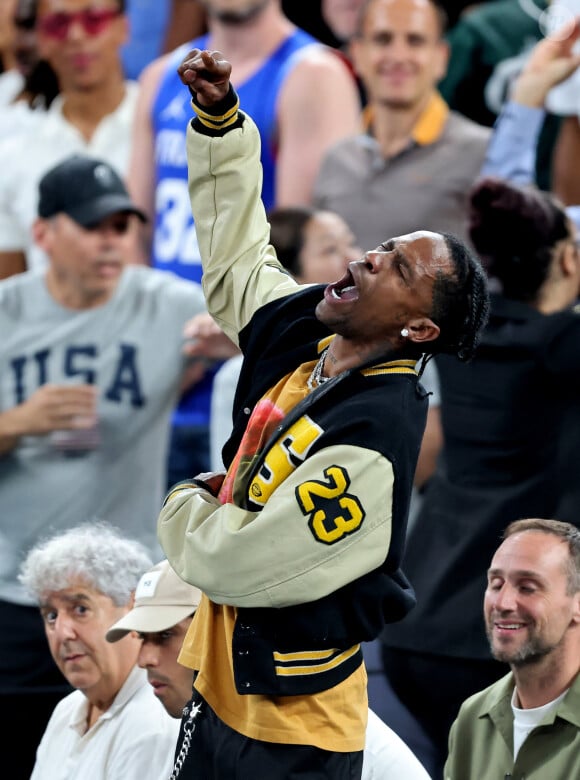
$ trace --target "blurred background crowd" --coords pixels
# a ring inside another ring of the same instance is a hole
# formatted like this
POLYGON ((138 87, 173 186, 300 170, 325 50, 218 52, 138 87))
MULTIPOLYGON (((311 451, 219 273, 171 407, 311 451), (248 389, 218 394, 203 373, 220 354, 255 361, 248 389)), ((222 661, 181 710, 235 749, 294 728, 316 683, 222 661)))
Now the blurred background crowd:
MULTIPOLYGON (((222 467, 221 450, 231 428, 231 408, 242 355, 205 313, 199 252, 188 193, 184 134, 192 111, 175 69, 191 47, 217 49, 229 59, 242 110, 252 115, 262 136, 263 202, 271 224, 271 240, 283 264, 301 284, 339 279, 348 263, 391 237, 421 229, 453 232, 471 245, 483 261, 494 294, 490 321, 476 358, 466 366, 443 356, 428 363, 422 378, 430 396, 428 420, 416 474, 404 568, 417 592, 417 608, 365 649, 371 709, 410 748, 433 780, 442 780, 450 728, 464 699, 504 676, 508 666, 492 657, 480 613, 487 568, 505 526, 523 516, 552 517, 580 526, 575 453, 580 440, 578 311, 580 264, 576 226, 580 196, 580 91, 577 0, 490 0, 474 3, 401 0, 0 0, 0 713, 6 745, 21 745, 13 779, 29 778, 52 710, 75 686, 59 672, 36 602, 18 576, 27 554, 46 536, 86 523, 110 523, 139 546, 133 581, 162 556, 154 526, 166 490, 178 481, 222 467), (88 163, 118 199, 117 217, 78 214, 88 163), (54 219, 60 212, 71 217, 69 225, 54 219)), ((129 651, 128 669, 135 668, 137 648, 129 651)))

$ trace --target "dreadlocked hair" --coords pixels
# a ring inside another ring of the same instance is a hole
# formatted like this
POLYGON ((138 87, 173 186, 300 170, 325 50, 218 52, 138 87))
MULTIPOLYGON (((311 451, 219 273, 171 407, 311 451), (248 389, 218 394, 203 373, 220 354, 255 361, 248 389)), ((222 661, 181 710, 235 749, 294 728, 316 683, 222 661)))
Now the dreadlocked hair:
POLYGON ((439 327, 440 333, 437 339, 429 343, 429 354, 443 353, 455 355, 458 359, 464 362, 471 360, 476 350, 482 331, 487 323, 490 303, 487 276, 480 262, 464 243, 451 233, 441 232, 451 256, 453 271, 449 273, 440 272, 436 277, 433 289, 433 301, 431 318, 439 327))

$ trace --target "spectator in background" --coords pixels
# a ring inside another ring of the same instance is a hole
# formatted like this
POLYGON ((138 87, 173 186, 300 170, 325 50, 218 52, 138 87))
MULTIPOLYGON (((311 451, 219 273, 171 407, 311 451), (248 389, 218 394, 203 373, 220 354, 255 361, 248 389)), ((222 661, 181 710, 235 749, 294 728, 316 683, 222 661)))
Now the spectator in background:
MULTIPOLYGON (((175 71, 188 50, 197 47, 232 52, 234 80, 240 91, 242 105, 256 117, 261 134, 264 177, 262 195, 265 206, 269 209, 275 203, 307 203, 311 194, 311 185, 323 152, 331 142, 359 128, 360 105, 353 78, 335 53, 292 24, 281 11, 279 0, 236 0, 226 3, 221 0, 203 0, 209 32, 153 63, 143 72, 129 182, 134 198, 152 218, 153 231, 151 252, 145 253, 153 266, 199 282, 201 275, 201 261, 188 197, 185 134, 189 112, 189 98, 175 71)), ((168 486, 210 468, 209 420, 214 367, 209 368, 204 380, 183 396, 174 416, 167 479, 168 486)))
POLYGON ((129 34, 128 39, 122 50, 123 65, 126 78, 137 81, 143 69, 155 59, 163 54, 172 50, 188 40, 194 35, 200 35, 206 30, 205 11, 200 0, 127 0, 127 13, 129 24, 129 34))
POLYGON ((455 25, 450 28, 446 36, 450 51, 449 63, 445 74, 439 84, 440 92, 452 108, 481 124, 492 126, 504 102, 509 96, 509 89, 513 79, 521 69, 535 43, 542 38, 544 33, 540 22, 549 5, 549 0, 531 0, 527 3, 521 3, 517 0, 496 0, 492 2, 476 3, 464 11, 455 25))
MULTIPOLYGON (((522 68, 536 42, 541 39, 546 31, 548 0, 494 0, 494 2, 476 3, 473 8, 467 8, 447 35, 450 52, 450 59, 446 74, 439 84, 440 93, 452 109, 475 121, 487 126, 492 126, 509 94, 512 82, 522 68)), ((552 154, 561 123, 559 117, 550 114, 545 117, 535 163, 535 180, 544 189, 550 189, 552 174, 552 154)))
POLYGON ((53 68, 60 86, 60 94, 53 102, 43 121, 35 123, 29 132, 5 140, 0 147, 0 279, 27 269, 46 266, 46 255, 34 241, 32 227, 36 214, 38 181, 48 169, 75 152, 106 160, 123 176, 127 170, 134 112, 138 89, 136 83, 125 81, 119 52, 127 37, 127 20, 124 11, 124 0, 100 0, 96 8, 87 0, 38 0, 37 17, 37 33, 40 54, 53 68))
POLYGON ((332 34, 336 42, 335 47, 350 68, 357 82, 362 106, 366 104, 366 96, 363 83, 355 70, 350 51, 350 43, 357 30, 359 16, 364 0, 321 0, 321 11, 322 17, 332 34))
MULTIPOLYGON (((74 690, 56 705, 38 748, 31 780, 53 780, 60 777, 97 780, 158 780, 169 776, 178 730, 177 725, 153 694, 144 672, 136 666, 141 644, 137 636, 128 635, 115 646, 107 642, 105 636, 109 627, 129 612, 133 602, 133 593, 142 573, 153 565, 147 550, 139 543, 106 524, 97 523, 77 526, 42 540, 30 549, 22 565, 19 579, 38 604, 51 654, 60 671, 74 690)), ((21 742, 28 736, 21 733, 18 754, 28 759, 21 742)))
POLYGON ((13 43, 14 67, 0 76, 0 82, 5 78, 10 80, 14 86, 9 102, 3 106, 0 116, 0 140, 26 132, 33 127, 37 119, 42 118, 59 92, 59 87, 56 75, 50 65, 39 56, 36 27, 36 8, 38 0, 17 0, 13 19, 15 34, 13 43))
MULTIPOLYGON (((360 0, 314 0, 307 4, 297 4, 295 0, 282 0, 282 6, 286 14, 294 23, 310 32, 316 37, 332 46, 340 45, 344 31, 343 20, 349 27, 353 17, 353 6, 360 6, 360 0)), ((447 0, 445 6, 450 26, 454 25, 464 8, 474 4, 469 0, 447 0)))
POLYGON ((135 591, 133 608, 108 628, 106 635, 107 642, 116 643, 132 633, 138 634, 141 641, 138 657, 138 665, 147 672, 147 677, 155 695, 172 718, 180 719, 184 708, 191 697, 193 678, 192 670, 178 663, 177 658, 186 634, 201 598, 199 589, 183 581, 174 571, 166 560, 162 560, 147 570, 141 577, 135 591))
MULTIPOLYGON (((535 161, 546 111, 545 106, 548 99, 558 85, 569 82, 571 76, 577 73, 580 62, 580 52, 576 51, 580 33, 579 21, 573 19, 571 24, 569 19, 553 34, 541 39, 533 48, 524 66, 514 81, 508 101, 504 104, 496 122, 482 169, 482 175, 499 176, 519 184, 533 184, 535 179, 535 161)), ((580 227, 580 211, 577 206, 567 208, 569 216, 580 227)), ((572 155, 567 162, 568 167, 575 169, 575 159, 572 155)))
POLYGON ((327 283, 341 276, 347 267, 349 262, 360 258, 362 250, 356 243, 352 232, 344 220, 333 212, 315 209, 307 206, 273 208, 268 213, 268 221, 270 225, 270 241, 274 248, 281 263, 299 284, 327 283))
MULTIPOLYGON (((521 73, 515 81, 510 101, 504 108, 496 124, 483 171, 487 174, 500 176, 521 184, 527 184, 533 181, 533 161, 544 114, 544 105, 553 88, 577 72, 580 65, 580 54, 577 50, 577 42, 580 36, 580 27, 577 19, 571 26, 568 20, 557 34, 544 39, 537 44, 521 73)), ((562 428, 558 471, 560 479, 558 490, 558 502, 554 515, 563 520, 577 525, 580 506, 580 487, 577 476, 576 457, 580 424, 578 405, 573 405, 567 409, 567 419, 562 428)), ((566 207, 566 214, 580 232, 580 203, 566 207)), ((573 157, 567 162, 573 170, 576 163, 573 157)))
POLYGON ((0 621, 0 716, 7 745, 42 730, 56 699, 63 695, 62 680, 50 657, 36 609, 17 579, 18 566, 31 547, 48 531, 65 530, 78 522, 78 518, 107 520, 144 544, 154 559, 162 556, 156 537, 155 520, 163 497, 170 416, 182 382, 187 380, 187 363, 181 334, 188 319, 206 309, 199 285, 148 268, 127 265, 140 212, 129 198, 123 183, 110 165, 86 156, 72 156, 47 172, 40 182, 39 217, 33 226, 35 236, 50 259, 47 270, 16 275, 0 283, 0 444, 0 621))
POLYGON ((451 731, 445 774, 446 780, 484 780, 501 777, 524 777, 528 780, 567 779, 580 777, 580 530, 575 526, 554 520, 523 519, 509 525, 488 569, 484 605, 486 631, 493 656, 511 668, 510 673, 487 689, 477 693, 463 704, 451 731))
MULTIPOLYGON (((109 642, 116 642, 133 632, 138 633, 142 643, 138 658, 138 665, 147 671, 148 679, 156 695, 171 716, 181 719, 192 693, 193 670, 180 664, 177 659, 185 636, 201 597, 200 591, 179 578, 165 559, 143 575, 136 589, 134 607, 107 631, 106 637, 109 642)), ((363 765, 362 780, 430 780, 427 774, 409 748, 369 709, 363 765)))
POLYGON ((352 136, 335 144, 325 155, 314 188, 314 205, 339 213, 354 233, 357 243, 371 246, 379 244, 386 235, 398 235, 419 229, 447 230, 466 240, 467 192, 479 173, 491 131, 450 110, 437 91, 436 84, 445 72, 449 48, 444 41, 445 13, 441 6, 429 0, 365 0, 360 17, 360 25, 351 43, 351 51, 356 69, 364 84, 368 100, 365 116, 370 120, 368 132, 352 136))
POLYGON ((441 775, 447 751, 448 731, 464 699, 503 676, 505 669, 492 658, 480 618, 480 601, 485 585, 486 570, 504 525, 525 515, 553 516, 560 498, 560 437, 570 409, 576 407, 580 383, 580 316, 571 308, 580 293, 580 254, 576 229, 558 200, 533 186, 519 186, 497 178, 482 178, 471 192, 470 232, 473 245, 500 290, 492 295, 490 318, 473 361, 459 370, 443 356, 435 358, 441 389, 443 448, 436 472, 428 484, 423 503, 406 545, 405 566, 417 596, 417 607, 397 625, 388 626, 383 633, 385 671, 397 695, 421 723, 438 749, 441 775))

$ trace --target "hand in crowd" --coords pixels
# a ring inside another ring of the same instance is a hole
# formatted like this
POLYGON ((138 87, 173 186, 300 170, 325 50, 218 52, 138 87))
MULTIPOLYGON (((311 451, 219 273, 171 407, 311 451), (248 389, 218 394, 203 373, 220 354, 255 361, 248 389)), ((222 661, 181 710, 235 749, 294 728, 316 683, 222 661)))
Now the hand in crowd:
POLYGON ((209 314, 203 312, 189 320, 184 327, 183 335, 185 340, 183 350, 185 355, 190 358, 204 358, 211 361, 228 359, 239 353, 239 348, 224 333, 209 314))
POLYGON ((520 75, 515 82, 511 97, 515 102, 533 107, 542 107, 547 94, 551 88, 568 78, 580 66, 580 54, 574 52, 573 47, 580 37, 580 17, 573 23, 569 22, 559 30, 545 38, 535 46, 520 75))
POLYGON ((201 313, 192 318, 185 324, 183 332, 184 341, 183 348, 184 355, 190 359, 190 363, 182 379, 181 388, 182 393, 203 379, 208 367, 215 361, 222 361, 239 354, 240 350, 223 332, 208 313, 201 313))
POLYGON ((23 403, 13 409, 14 420, 17 425, 19 435, 44 435, 56 430, 79 430, 92 428, 96 423, 96 410, 97 388, 90 384, 76 385, 59 385, 45 384, 40 387, 23 403))
POLYGON ((219 51, 210 52, 206 50, 192 49, 187 55, 178 69, 178 73, 182 81, 196 96, 197 101, 204 106, 210 106, 222 100, 228 94, 231 65, 219 51))

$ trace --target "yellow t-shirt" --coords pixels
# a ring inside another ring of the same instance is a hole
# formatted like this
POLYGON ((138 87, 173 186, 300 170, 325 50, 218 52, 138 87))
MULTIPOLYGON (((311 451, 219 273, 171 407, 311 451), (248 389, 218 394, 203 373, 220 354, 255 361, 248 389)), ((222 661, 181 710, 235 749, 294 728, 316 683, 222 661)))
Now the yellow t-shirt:
MULTIPOLYGON (((216 713, 229 727, 246 736, 258 740, 288 744, 311 744, 328 751, 343 752, 364 750, 368 707, 366 670, 363 664, 343 682, 315 695, 269 697, 261 695, 240 695, 235 688, 232 657, 232 638, 237 611, 235 607, 215 604, 204 595, 187 634, 179 658, 180 663, 198 671, 195 687, 216 713)), ((220 493, 220 498, 230 499, 235 492, 236 475, 252 464, 247 457, 259 451, 286 411, 294 407, 307 393, 306 381, 314 366, 314 361, 303 365, 293 373, 283 378, 265 397, 263 406, 257 405, 248 424, 246 433, 220 493)))

